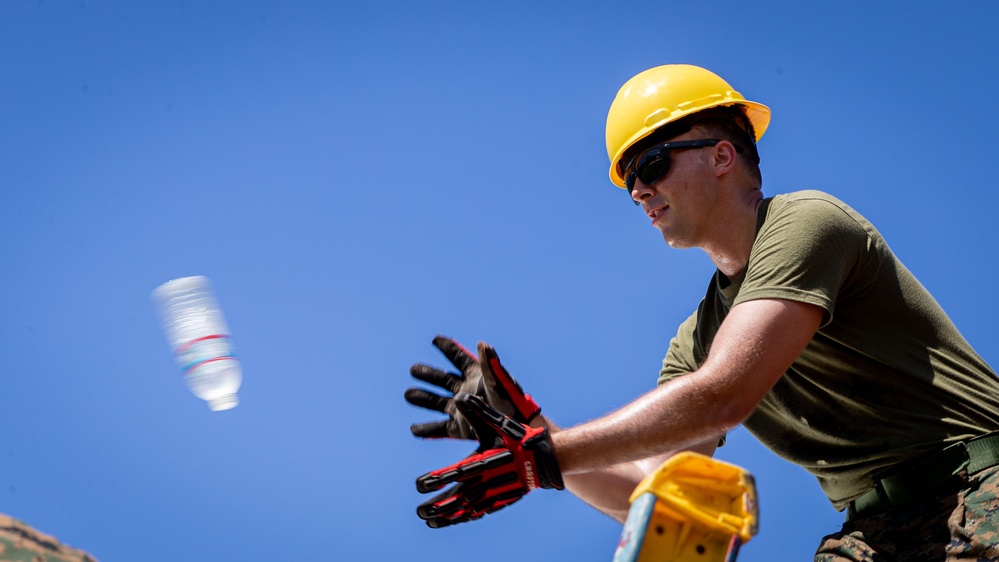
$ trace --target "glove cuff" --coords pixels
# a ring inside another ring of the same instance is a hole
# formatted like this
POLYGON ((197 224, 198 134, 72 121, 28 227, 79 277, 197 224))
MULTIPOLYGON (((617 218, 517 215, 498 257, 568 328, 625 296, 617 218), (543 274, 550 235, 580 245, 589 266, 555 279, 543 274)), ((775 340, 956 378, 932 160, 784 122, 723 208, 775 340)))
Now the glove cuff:
MULTIPOLYGON (((535 477, 539 487, 549 489, 564 490, 564 484, 560 469, 555 455, 553 446, 547 430, 543 429, 538 434, 529 438, 524 443, 525 447, 533 452, 535 477)), ((525 469, 530 470, 529 464, 525 469)))

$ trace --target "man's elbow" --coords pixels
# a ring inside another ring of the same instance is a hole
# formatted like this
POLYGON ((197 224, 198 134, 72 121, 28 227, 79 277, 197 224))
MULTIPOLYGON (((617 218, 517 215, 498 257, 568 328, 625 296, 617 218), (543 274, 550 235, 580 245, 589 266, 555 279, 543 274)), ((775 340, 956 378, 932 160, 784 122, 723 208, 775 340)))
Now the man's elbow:
POLYGON ((711 393, 706 400, 714 414, 712 418, 718 434, 722 435, 729 432, 741 424, 751 415, 758 405, 758 401, 750 398, 742 389, 731 388, 723 388, 711 393))

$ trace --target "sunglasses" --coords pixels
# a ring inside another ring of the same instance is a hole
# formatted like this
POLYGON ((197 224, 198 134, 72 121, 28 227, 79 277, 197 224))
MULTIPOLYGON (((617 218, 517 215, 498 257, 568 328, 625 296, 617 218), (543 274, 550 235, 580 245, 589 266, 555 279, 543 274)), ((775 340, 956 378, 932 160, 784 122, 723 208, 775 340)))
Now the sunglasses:
MULTIPOLYGON (((625 168, 624 177, 629 196, 631 196, 635 187, 636 179, 647 185, 652 185, 666 175, 670 167, 670 150, 693 148, 700 148, 714 146, 722 141, 715 139, 701 139, 695 140, 668 142, 656 145, 641 153, 629 162, 625 168)), ((741 146, 735 145, 736 150, 741 153, 743 150, 741 146)), ((636 205, 640 204, 635 200, 636 205)))

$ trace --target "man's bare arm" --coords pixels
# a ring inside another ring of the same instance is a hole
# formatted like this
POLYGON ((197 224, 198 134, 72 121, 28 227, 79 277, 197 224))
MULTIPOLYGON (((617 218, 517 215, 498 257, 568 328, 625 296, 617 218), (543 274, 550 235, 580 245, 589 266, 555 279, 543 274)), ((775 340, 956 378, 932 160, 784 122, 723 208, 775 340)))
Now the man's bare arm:
POLYGON ((564 475, 590 472, 659 455, 663 452, 688 449, 729 431, 748 417, 773 385, 786 371, 812 338, 821 322, 824 312, 820 307, 795 301, 764 299, 745 302, 733 307, 719 329, 705 363, 695 372, 658 387, 622 408, 603 417, 553 434, 552 438, 559 465, 564 475))
MULTIPOLYGON (((594 508, 622 523, 627 517, 630 507, 629 499, 637 484, 679 450, 644 459, 617 465, 591 472, 582 472, 564 476, 565 488, 594 508)), ((713 454, 719 439, 714 438, 702 444, 688 449, 709 456, 713 454)))

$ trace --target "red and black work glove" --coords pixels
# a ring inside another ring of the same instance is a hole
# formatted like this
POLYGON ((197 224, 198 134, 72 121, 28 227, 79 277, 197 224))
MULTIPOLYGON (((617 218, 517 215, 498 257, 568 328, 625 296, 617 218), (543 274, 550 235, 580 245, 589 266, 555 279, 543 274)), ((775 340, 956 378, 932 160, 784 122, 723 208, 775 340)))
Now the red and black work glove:
POLYGON ((481 367, 483 384, 485 394, 484 398, 490 406, 526 425, 531 425, 540 414, 541 409, 531 396, 525 393, 513 376, 503 367, 494 349, 484 342, 479 342, 478 347, 479 363, 481 367))
POLYGON ((414 436, 426 438, 476 439, 473 426, 455 406, 454 395, 464 392, 481 397, 493 407, 523 423, 530 424, 541 411, 530 396, 526 395, 510 374, 502 367, 495 352, 490 346, 479 343, 479 360, 468 350, 453 339, 440 335, 434 338, 433 343, 461 373, 446 372, 426 364, 414 364, 411 368, 411 375, 417 379, 448 391, 453 396, 444 396, 419 388, 408 388, 405 393, 405 400, 414 405, 447 414, 448 419, 410 425, 414 436))
POLYGON ((438 528, 474 520, 514 503, 536 488, 564 490, 563 481, 547 430, 543 427, 533 428, 499 412, 474 395, 459 393, 454 400, 456 407, 474 426, 480 442, 479 448, 460 462, 420 476, 416 481, 417 490, 421 493, 437 491, 451 483, 456 485, 418 506, 417 514, 429 527, 438 528))

